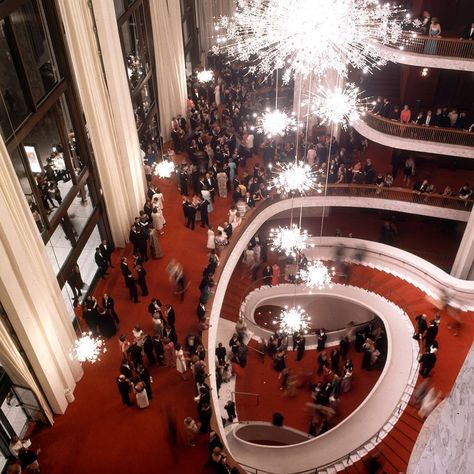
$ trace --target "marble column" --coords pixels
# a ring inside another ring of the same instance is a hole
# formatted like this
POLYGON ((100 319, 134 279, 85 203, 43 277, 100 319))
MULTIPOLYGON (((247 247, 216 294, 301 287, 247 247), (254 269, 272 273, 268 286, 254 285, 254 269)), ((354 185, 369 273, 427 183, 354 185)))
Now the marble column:
MULTIPOLYGON (((141 206, 145 197, 143 178, 143 171, 138 170, 136 142, 136 133, 132 132, 127 114, 131 112, 129 106, 129 91, 123 91, 123 71, 119 71, 117 52, 118 43, 112 46, 113 36, 103 45, 104 67, 108 76, 105 80, 97 45, 91 13, 87 0, 57 0, 65 32, 65 37, 68 47, 93 149, 114 243, 117 247, 124 247, 128 240, 129 227, 141 206), (123 101, 123 104, 112 103, 123 101)), ((106 21, 111 21, 105 13, 101 18, 101 35, 106 21)))
POLYGON ((457 278, 472 280, 474 279, 474 214, 471 212, 470 216, 468 221, 460 244, 451 271, 451 275, 457 278))
POLYGON ((165 1, 150 1, 150 10, 153 35, 155 58, 157 73, 157 85, 160 109, 160 124, 161 134, 165 141, 170 139, 172 118, 178 114, 186 115, 187 89, 184 51, 180 5, 179 0, 167 0, 165 1))
POLYGON ((119 147, 122 153, 116 156, 122 168, 130 178, 126 180, 127 192, 128 197, 135 209, 141 209, 143 205, 146 186, 143 163, 130 93, 129 84, 122 50, 114 5, 113 1, 93 0, 92 3, 101 50, 103 63, 106 75, 107 87, 111 105, 115 127, 117 131, 117 139, 119 147))
POLYGON ((55 276, 47 255, 46 250, 15 172, 5 145, 0 137, 0 300, 14 329, 48 401, 53 411, 60 414, 64 413, 68 404, 64 394, 66 389, 73 391, 83 372, 79 363, 70 359, 69 352, 76 337, 55 276))

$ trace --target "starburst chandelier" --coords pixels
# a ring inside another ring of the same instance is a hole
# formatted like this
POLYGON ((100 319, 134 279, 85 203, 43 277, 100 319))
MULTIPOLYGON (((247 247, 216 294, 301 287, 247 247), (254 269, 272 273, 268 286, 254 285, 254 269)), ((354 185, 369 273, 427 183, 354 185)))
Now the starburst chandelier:
POLYGON ((78 338, 75 342, 71 350, 70 355, 71 359, 76 360, 80 362, 88 362, 95 363, 96 361, 100 361, 100 355, 107 351, 104 340, 99 337, 93 337, 91 332, 83 334, 79 339, 78 338))
POLYGON ((214 72, 211 70, 202 70, 197 73, 197 78, 199 82, 203 83, 207 83, 212 81, 214 77, 214 72))
POLYGON ((232 58, 252 63, 251 72, 268 75, 279 69, 284 69, 283 82, 288 83, 291 77, 298 73, 305 75, 312 73, 322 76, 331 69, 342 75, 346 75, 348 66, 368 71, 385 63, 379 52, 379 45, 393 44, 398 41, 409 18, 404 9, 399 6, 377 0, 237 0, 237 8, 234 17, 221 17, 216 24, 216 30, 221 39, 214 48, 214 53, 225 52, 232 58))
POLYGON ((289 334, 302 331, 302 332, 307 333, 310 326, 310 319, 305 310, 300 307, 302 306, 292 307, 290 308, 286 305, 285 308, 280 314, 277 320, 273 320, 274 324, 278 324, 282 332, 289 334))
POLYGON ((154 166, 154 174, 161 178, 170 178, 175 169, 175 165, 173 161, 165 159, 158 163, 154 166))
POLYGON ((307 248, 307 240, 309 236, 307 231, 302 229, 294 223, 289 227, 279 227, 276 229, 271 229, 269 236, 271 240, 271 251, 283 252, 286 256, 290 256, 294 258, 307 248))
POLYGON ((316 176, 309 165, 302 163, 291 162, 289 163, 277 163, 275 167, 272 170, 274 176, 271 181, 270 188, 275 187, 279 192, 286 193, 291 193, 298 192, 302 195, 316 187, 316 176))
POLYGON ((353 83, 349 83, 343 88, 337 87, 331 88, 319 87, 315 95, 311 97, 306 104, 310 106, 311 113, 317 115, 323 123, 330 123, 341 126, 345 129, 349 126, 361 116, 365 115, 368 105, 368 101, 361 98, 361 92, 357 86, 353 83))
POLYGON ((269 138, 276 136, 282 136, 287 133, 297 131, 298 125, 294 112, 289 115, 283 111, 277 109, 271 110, 267 108, 265 113, 263 113, 261 117, 257 118, 257 124, 256 128, 257 132, 265 134, 269 138))
POLYGON ((329 269, 323 264, 321 260, 318 259, 309 263, 306 268, 300 270, 298 274, 298 278, 307 286, 312 289, 320 289, 332 286, 332 278, 335 274, 335 270, 334 266, 329 269))

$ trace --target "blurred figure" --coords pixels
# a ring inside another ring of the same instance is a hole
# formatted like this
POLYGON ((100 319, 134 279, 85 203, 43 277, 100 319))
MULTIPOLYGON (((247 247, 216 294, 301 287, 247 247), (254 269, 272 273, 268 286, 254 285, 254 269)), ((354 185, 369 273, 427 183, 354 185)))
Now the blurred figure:
POLYGON ((427 418, 429 415, 439 403, 441 395, 441 392, 437 391, 433 386, 423 399, 421 405, 420 409, 418 413, 421 418, 427 418))

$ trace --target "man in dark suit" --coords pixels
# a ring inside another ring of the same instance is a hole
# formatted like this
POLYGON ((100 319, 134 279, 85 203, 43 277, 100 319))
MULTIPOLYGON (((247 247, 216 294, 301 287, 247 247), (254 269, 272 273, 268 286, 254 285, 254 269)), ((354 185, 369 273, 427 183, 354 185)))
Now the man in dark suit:
POLYGON ((117 324, 119 323, 119 319, 114 307, 114 302, 113 298, 106 293, 104 293, 102 300, 102 305, 106 310, 113 318, 117 324))
POLYGON ((197 210, 195 206, 190 203, 189 203, 186 209, 187 218, 186 223, 186 227, 192 229, 190 230, 194 230, 195 227, 196 215, 197 210))
POLYGON ((208 201, 204 199, 201 203, 200 202, 199 208, 201 219, 201 227, 205 228, 205 226, 209 227, 208 207, 208 201))
POLYGON ((133 277, 132 273, 130 271, 125 278, 126 278, 126 285, 129 290, 130 295, 130 299, 135 303, 138 303, 138 295, 136 281, 133 277))
POLYGON ((248 207, 251 208, 255 207, 255 202, 250 193, 248 191, 246 194, 245 201, 248 207))
POLYGON ((390 116, 391 110, 391 106, 389 101, 387 98, 383 98, 383 103, 380 109, 379 115, 385 118, 387 118, 390 116))
POLYGON ((171 328, 175 328, 175 324, 176 318, 174 309, 171 304, 167 304, 166 307, 166 312, 165 310, 166 317, 168 324, 171 328))
POLYGON ((199 321, 203 321, 205 318, 205 314, 206 310, 205 305, 201 302, 200 301, 197 307, 197 313, 198 319, 199 321))
POLYGON ((98 267, 100 276, 104 279, 107 274, 107 262, 103 255, 101 254, 100 249, 99 247, 96 248, 95 257, 95 261, 98 267))
POLYGON ((137 280, 142 292, 142 296, 147 296, 148 294, 148 290, 146 280, 146 272, 142 265, 137 265, 136 269, 137 273, 137 280))
POLYGON ((466 26, 463 32, 462 37, 461 39, 470 40, 474 40, 474 21, 466 26))
POLYGON ((114 268, 111 260, 112 248, 108 241, 104 239, 102 242, 99 246, 100 251, 105 260, 107 261, 109 266, 112 268, 114 268))

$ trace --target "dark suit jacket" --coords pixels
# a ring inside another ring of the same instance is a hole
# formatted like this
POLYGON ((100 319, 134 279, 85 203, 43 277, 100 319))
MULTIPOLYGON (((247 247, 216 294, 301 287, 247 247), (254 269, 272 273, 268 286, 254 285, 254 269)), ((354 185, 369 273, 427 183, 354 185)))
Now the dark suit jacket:
POLYGON ((474 40, 474 28, 472 34, 471 31, 472 26, 471 24, 467 24, 465 28, 462 35, 462 38, 468 40, 474 40))

